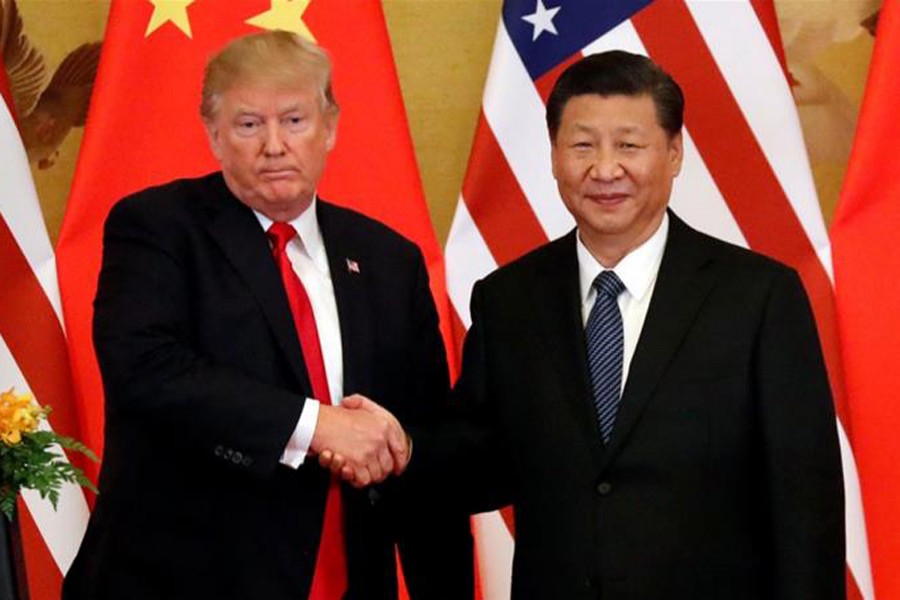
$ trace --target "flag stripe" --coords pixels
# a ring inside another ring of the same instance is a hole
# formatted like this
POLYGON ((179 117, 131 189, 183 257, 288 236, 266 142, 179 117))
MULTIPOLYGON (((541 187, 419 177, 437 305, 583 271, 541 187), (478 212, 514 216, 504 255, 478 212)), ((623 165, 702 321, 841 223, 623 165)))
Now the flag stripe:
POLYGON ((830 278, 831 265, 829 244, 807 155, 799 119, 796 111, 772 111, 773 103, 789 107, 794 101, 786 79, 780 76, 781 66, 766 34, 750 6, 745 3, 715 3, 691 1, 687 5, 709 51, 740 110, 806 233, 830 278), (753 48, 753 60, 747 60, 748 48, 753 48), (726 29, 721 26, 722 21, 730 24, 726 29))
POLYGON ((694 227, 718 238, 743 247, 749 246, 735 218, 694 143, 689 130, 685 128, 683 132, 684 158, 680 175, 676 178, 670 205, 679 216, 694 227))
MULTIPOLYGON (((465 329, 470 326, 469 298, 475 282, 496 268, 497 264, 467 209, 465 199, 461 197, 458 203, 445 250, 447 270, 447 289, 453 312, 465 329)), ((461 344, 457 344, 456 348, 461 350, 461 344)))
POLYGON ((514 539, 500 512, 495 511, 490 513, 476 514, 472 519, 477 547, 477 554, 479 562, 479 575, 483 596, 487 600, 509 599, 511 594, 511 576, 514 547, 514 539))
POLYGON ((547 240, 542 227, 527 201, 499 146, 482 113, 477 126, 466 177, 463 186, 463 196, 472 217, 485 240, 496 262, 500 265, 506 264, 547 240), (505 198, 504 212, 493 211, 492 205, 497 197, 505 198))
POLYGON ((848 570, 847 577, 847 600, 875 600, 874 587, 871 574, 868 538, 865 526, 865 521, 859 477, 854 453, 846 431, 839 418, 837 426, 841 452, 844 482, 846 525, 846 550, 848 570))
MULTIPOLYGON (((26 505, 31 517, 40 530, 44 541, 43 545, 26 548, 26 557, 49 551, 58 569, 65 572, 73 559, 83 534, 88 515, 88 508, 84 493, 80 487, 74 484, 64 483, 59 490, 59 500, 56 510, 49 501, 41 498, 38 491, 27 489, 23 490, 21 496, 26 505)), ((13 386, 19 391, 24 393, 33 391, 21 368, 17 363, 4 337, 0 334, 0 373, 5 386, 13 386)), ((65 454, 61 448, 54 446, 51 451, 65 458, 65 454)), ((42 422, 40 426, 42 430, 51 430, 49 422, 42 422)))
POLYGON ((760 23, 764 30, 768 39, 768 44, 776 56, 784 76, 784 81, 790 81, 790 77, 780 31, 777 14, 773 0, 750 0, 750 3, 760 23))
POLYGON ((26 561, 25 565, 29 591, 32 599, 37 600, 48 600, 60 597, 62 582, 62 572, 55 563, 41 534, 41 532, 28 510, 22 510, 25 501, 19 499, 19 512, 18 512, 26 561))
POLYGON ((50 419, 55 429, 64 435, 74 436, 78 433, 77 420, 70 401, 73 391, 68 371, 68 360, 65 350, 65 338, 55 314, 41 287, 15 241, 5 219, 0 216, 0 254, 3 258, 5 283, 0 288, 0 327, 5 341, 23 373, 34 395, 54 407, 50 419))
POLYGON ((653 3, 631 20, 651 55, 658 59, 680 83, 690 101, 686 107, 686 124, 690 131, 750 246, 798 269, 813 303, 838 414, 844 423, 848 423, 834 323, 835 315, 830 281, 820 261, 809 259, 816 254, 801 224, 709 51, 685 5, 674 2, 653 3), (761 198, 766 199, 766 210, 759 210, 761 198), (705 106, 717 106, 715 111, 701 110, 705 106), (673 28, 681 33, 676 37, 670 35, 673 28))
MULTIPOLYGON (((517 180, 548 238, 552 239, 566 233, 573 225, 573 220, 560 200, 556 184, 550 169, 550 154, 551 146, 544 122, 545 107, 509 37, 502 28, 498 33, 483 100, 483 115, 502 151, 503 157, 517 180), (508 97, 516 97, 516 103, 508 103, 508 97)), ((494 202, 503 196, 494 195, 494 202)))

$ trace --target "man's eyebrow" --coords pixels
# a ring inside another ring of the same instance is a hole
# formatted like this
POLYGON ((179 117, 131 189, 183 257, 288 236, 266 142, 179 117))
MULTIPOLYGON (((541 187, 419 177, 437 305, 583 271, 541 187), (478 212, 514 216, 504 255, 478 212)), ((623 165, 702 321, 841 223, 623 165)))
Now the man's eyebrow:
MULTIPOLYGON (((638 125, 624 125, 613 129, 614 133, 622 134, 623 133, 629 134, 630 133, 639 133, 644 130, 638 125)), ((574 129, 581 132, 593 132, 597 130, 595 126, 584 123, 576 122, 572 124, 574 129)))

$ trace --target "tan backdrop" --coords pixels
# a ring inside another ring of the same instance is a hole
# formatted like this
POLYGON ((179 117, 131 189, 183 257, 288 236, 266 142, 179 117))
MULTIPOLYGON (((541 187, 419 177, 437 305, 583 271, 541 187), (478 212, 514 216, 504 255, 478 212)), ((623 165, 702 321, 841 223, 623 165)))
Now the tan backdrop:
MULTIPOLYGON (((464 174, 502 0, 383 0, 417 157, 431 214, 441 243, 445 240, 464 174)), ((830 223, 845 168, 872 47, 872 35, 861 25, 880 6, 879 0, 778 0, 776 4, 803 125, 825 218, 830 223)), ((79 43, 102 40, 109 0, 17 0, 27 33, 44 56, 50 73, 79 43)), ((51 239, 56 240, 83 130, 75 128, 60 147, 55 164, 45 170, 32 165, 51 239)))

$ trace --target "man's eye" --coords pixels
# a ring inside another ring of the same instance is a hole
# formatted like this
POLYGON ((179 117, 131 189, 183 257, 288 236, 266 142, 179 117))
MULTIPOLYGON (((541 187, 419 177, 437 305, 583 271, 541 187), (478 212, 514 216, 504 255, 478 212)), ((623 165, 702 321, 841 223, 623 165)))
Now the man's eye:
POLYGON ((298 130, 304 126, 305 120, 302 116, 298 115, 293 115, 287 117, 283 120, 284 124, 289 130, 294 131, 298 130))

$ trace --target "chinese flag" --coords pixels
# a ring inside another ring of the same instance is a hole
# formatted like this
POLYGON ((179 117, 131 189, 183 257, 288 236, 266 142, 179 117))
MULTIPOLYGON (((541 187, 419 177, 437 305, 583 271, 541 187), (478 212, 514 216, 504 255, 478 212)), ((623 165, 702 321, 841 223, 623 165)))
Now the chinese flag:
POLYGON ((431 284, 444 328, 448 322, 442 257, 427 211, 410 138, 381 3, 347 0, 243 0, 224 3, 214 0, 113 0, 82 148, 57 248, 61 291, 85 442, 94 449, 103 446, 102 389, 91 340, 92 305, 101 257, 102 225, 111 206, 122 197, 143 188, 182 177, 197 176, 219 168, 211 154, 198 111, 203 67, 209 57, 236 36, 268 29, 290 30, 312 38, 329 51, 334 64, 334 91, 341 108, 337 147, 332 153, 319 191, 324 198, 352 207, 385 223, 419 244, 429 265, 431 284))
POLYGON ((900 348, 900 249, 897 239, 900 228, 900 125, 896 104, 900 94, 900 3, 885 2, 879 18, 874 52, 848 170, 831 233, 834 258, 836 300, 851 418, 851 436, 861 481, 876 598, 900 598, 900 517, 896 504, 900 494, 900 380, 897 356, 900 348))

